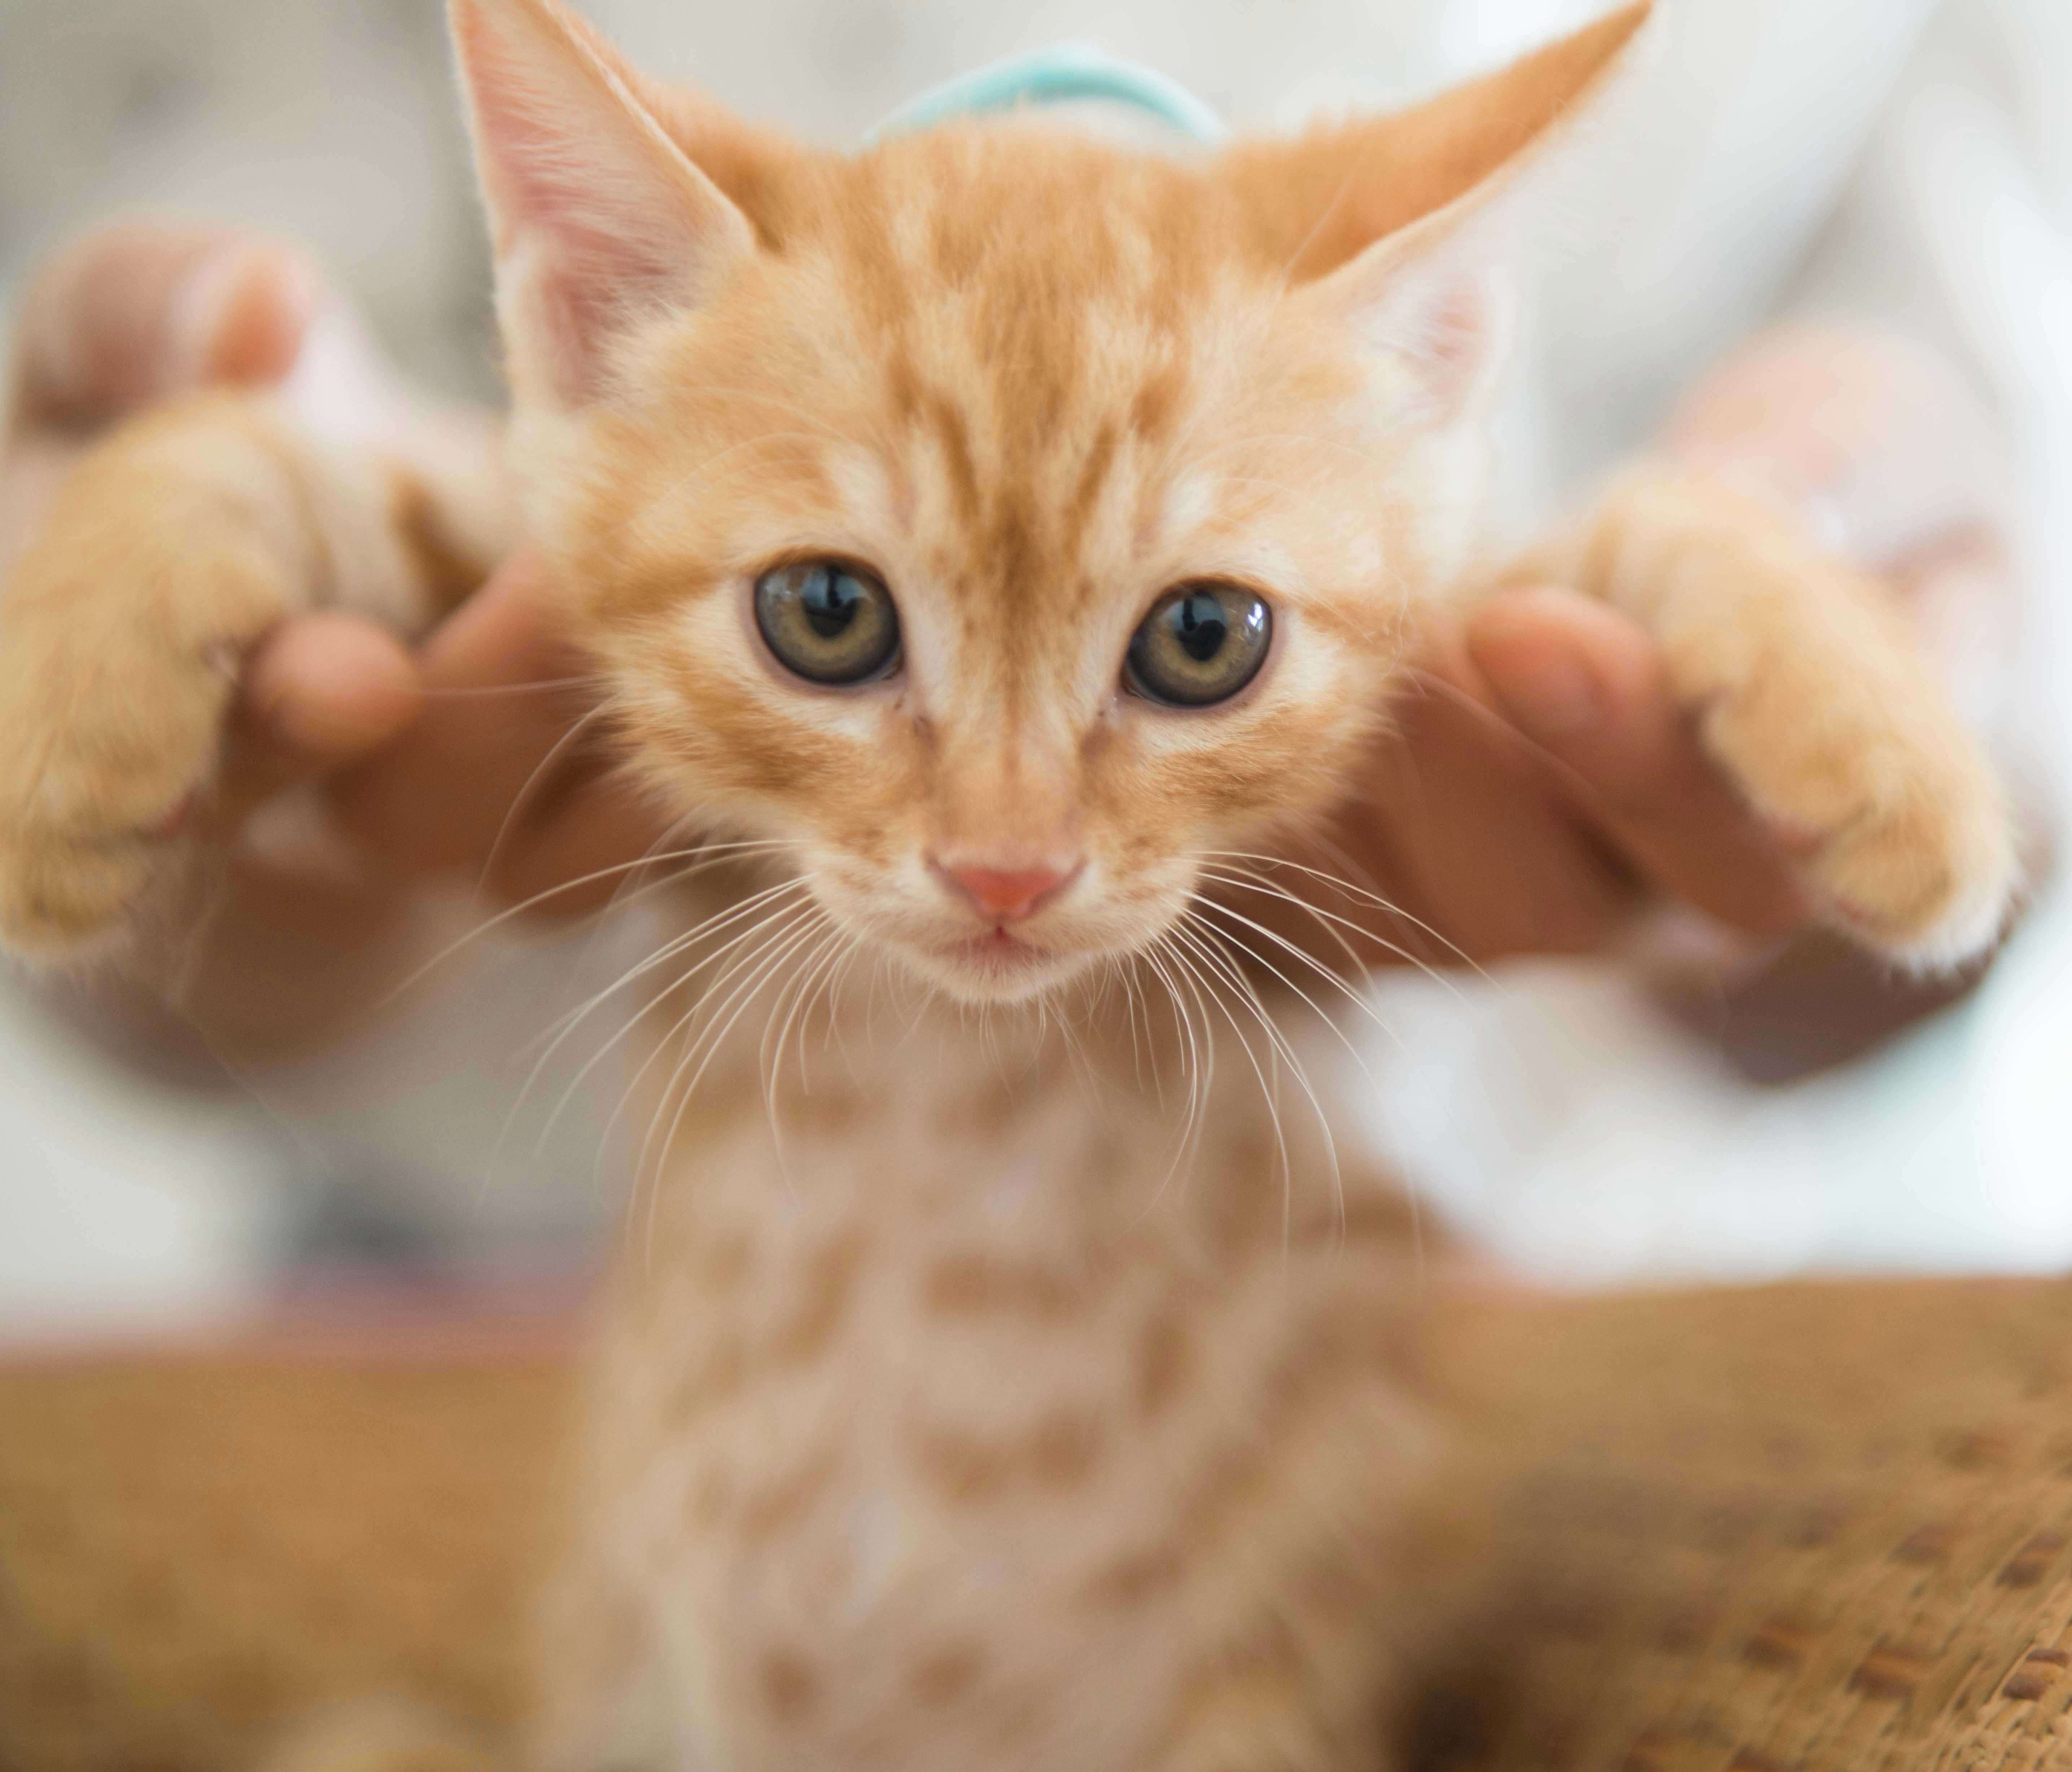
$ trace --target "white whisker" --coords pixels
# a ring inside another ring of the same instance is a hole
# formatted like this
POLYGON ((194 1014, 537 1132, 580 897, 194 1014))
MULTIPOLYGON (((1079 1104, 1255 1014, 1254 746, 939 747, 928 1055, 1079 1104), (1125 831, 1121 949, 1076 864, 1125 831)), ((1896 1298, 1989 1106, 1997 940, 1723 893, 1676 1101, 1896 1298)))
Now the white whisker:
POLYGON ((504 847, 533 790, 549 774, 565 751, 577 744, 590 724, 606 714, 613 704, 611 698, 603 699, 574 720, 536 762, 509 802, 481 864, 474 890, 474 907, 478 905, 502 855, 504 847))
MULTIPOLYGON (((525 1086, 528 1089, 561 1044, 573 1036, 580 1023, 607 999, 701 941, 713 938, 733 923, 782 897, 787 891, 804 890, 804 883, 795 880, 778 883, 704 921, 693 929, 672 938, 591 998, 564 1022, 535 1063, 525 1086)), ((535 1154, 543 1150, 565 1110, 588 1077, 663 998, 672 994, 726 951, 724 948, 680 974, 626 1022, 625 1025, 590 1056, 561 1093, 536 1140, 535 1154)), ((767 917, 755 928, 767 926, 767 917)))
MULTIPOLYGON (((639 877, 637 870, 627 870, 604 904, 591 918, 594 927, 571 970, 572 978, 586 967, 598 945, 612 924, 613 914, 655 892, 680 886, 709 869, 743 860, 754 854, 789 851, 790 843, 770 839, 723 842, 701 839, 694 850, 694 859, 680 869, 672 870, 637 886, 633 884, 639 877)), ((654 854, 691 825, 696 814, 687 814, 673 822, 650 848, 648 857, 659 862, 662 858, 654 854)))
MULTIPOLYGON (((1215 986, 1214 967, 1206 974, 1189 956, 1189 948, 1198 958, 1206 955, 1201 945, 1190 940, 1183 921, 1169 931, 1177 943, 1169 951, 1184 974, 1207 991, 1208 1000, 1221 1010, 1258 1081, 1271 1118, 1283 1190, 1284 1249, 1292 1183, 1293 1171, 1280 1111, 1277 1089, 1271 1083, 1229 1004, 1215 986)), ((1269 1057, 1273 1060, 1277 1080, 1278 1052, 1269 1044, 1269 1057)))
MULTIPOLYGON (((561 1036, 606 999, 700 941, 713 936, 786 890, 803 890, 805 882, 792 876, 742 897, 730 900, 694 925, 666 938, 663 944, 624 971, 610 984, 555 1018, 520 1052, 561 1036)), ((700 863, 657 884, 679 884, 693 877, 705 864, 700 863)))
MULTIPOLYGON (((1189 896, 1195 904, 1218 913, 1265 937, 1305 966, 1343 995, 1346 999, 1401 1048, 1403 1041, 1367 996, 1300 945, 1211 896, 1194 892, 1189 896)), ((1336 1028, 1335 1019, 1291 979, 1248 945, 1245 950, 1297 995, 1327 1024, 1336 1028)))
MULTIPOLYGON (((644 1259, 652 1261, 653 1233, 663 1175, 683 1118, 702 1078, 725 1044, 729 1034, 775 971, 825 924, 828 914, 815 902, 808 902, 806 927, 786 938, 780 947, 738 986, 729 1003, 738 1002, 724 1023, 701 1032, 693 1040, 689 1056, 704 1051, 687 1082, 683 1083, 668 1132, 656 1157, 646 1216, 644 1259)), ((675 1090, 684 1067, 680 1065, 663 1097, 665 1105, 669 1092, 675 1090)), ((639 1169, 647 1169, 648 1142, 643 1140, 639 1169)))
POLYGON ((657 855, 651 852, 630 860, 600 868, 537 892, 467 930, 384 994, 377 1007, 387 1007, 471 941, 520 917, 550 899, 617 875, 701 853, 701 847, 657 855))
MULTIPOLYGON (((1237 938, 1205 924, 1196 915, 1187 919, 1187 928, 1198 937, 1206 937, 1215 949, 1227 974, 1239 984, 1252 1011, 1278 1048, 1310 1103, 1322 1136, 1341 1228, 1344 1220, 1343 1181, 1330 1119, 1291 1041, 1274 1021, 1251 980, 1246 978, 1228 948, 1232 944, 1295 991, 1342 1042, 1364 1076, 1367 1070, 1357 1050, 1317 1004, 1270 963, 1237 938)), ((1285 1198, 1284 1201, 1284 1236, 1287 1231, 1285 1198)))
MULTIPOLYGON (((1438 941, 1486 981, 1490 975, 1472 956, 1433 926, 1377 892, 1363 888, 1339 876, 1285 857, 1252 852, 1216 850, 1200 852, 1207 858, 1224 858, 1290 868, 1319 880, 1356 900, 1362 900, 1414 927, 1438 941)), ((1357 925, 1350 925, 1359 933, 1424 969, 1443 983, 1442 977, 1427 963, 1357 925)))
MULTIPOLYGON (((767 1117, 776 1161, 788 1184, 777 1097, 783 1052, 790 1034, 791 1022, 810 990, 817 983, 820 970, 841 949, 845 933, 828 918, 820 944, 809 953, 780 989, 767 1022, 758 1054, 767 1117), (781 1026, 777 1019, 780 1011, 784 1015, 781 1026)), ((810 1089, 802 1059, 800 1081, 803 1094, 810 1089)))
MULTIPOLYGON (((1298 1054, 1274 1020, 1250 980, 1245 978, 1219 933, 1190 916, 1175 931, 1192 943, 1206 964, 1211 964, 1242 992, 1242 999, 1268 1038, 1270 1051, 1285 1063, 1311 1105, 1324 1141, 1335 1204, 1343 1224, 1343 1184, 1334 1139, 1327 1115, 1298 1054)), ((1282 1145, 1284 1251, 1291 1233, 1293 1174, 1282 1145)), ((1277 1087, 1270 1103, 1275 1116, 1277 1139, 1281 1134, 1277 1087)))
POLYGON ((817 908, 809 899, 796 903, 778 903, 756 921, 678 974, 639 1011, 619 1037, 708 968, 717 965, 722 966, 655 1042, 650 1052, 627 1083, 611 1121, 607 1122, 607 1134, 642 1080, 680 1033, 709 1007, 716 996, 774 946, 800 927, 817 908))

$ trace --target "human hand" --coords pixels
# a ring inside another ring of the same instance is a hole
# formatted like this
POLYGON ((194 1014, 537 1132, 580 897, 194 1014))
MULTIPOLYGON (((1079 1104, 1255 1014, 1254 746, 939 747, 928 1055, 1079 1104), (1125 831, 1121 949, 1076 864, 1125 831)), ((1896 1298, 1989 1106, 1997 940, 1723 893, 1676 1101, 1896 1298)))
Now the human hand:
MULTIPOLYGON (((1800 883, 1801 840, 1757 818, 1700 748, 1694 722, 1676 704, 1660 651, 1640 625, 1610 607, 1555 586, 1512 589, 1429 631, 1392 738, 1378 747, 1364 792, 1297 867, 1268 870, 1273 883, 1371 932, 1353 943, 1368 964, 1409 956, 1430 963, 1622 948, 1642 929, 1679 930, 1676 955, 1706 990, 1750 979, 1766 957, 1789 951, 1762 978, 1763 1021, 1848 1020, 1852 1047, 1960 986, 1950 980, 1902 979, 1836 938, 1794 941, 1820 921, 1820 905, 1800 883)), ((1651 446, 1658 458, 1688 462, 1766 498, 1859 571, 1881 578, 1952 683, 2005 680, 2019 589, 1994 489, 2004 480, 1988 425, 1957 375, 1906 338, 1881 330, 1830 323, 1782 326, 1756 336, 1699 382, 1651 446)), ((1283 903, 1271 918, 1276 934, 1320 957, 1330 950, 1318 918, 1283 903)), ((1242 908, 1259 917, 1263 892, 1242 908)))
MULTIPOLYGON (((179 816, 213 838, 206 889, 140 921, 130 966, 212 1028, 272 1032, 324 1026, 376 994, 423 939, 424 900, 414 878, 381 864, 377 852, 278 841, 285 821, 253 815, 291 802, 298 787, 320 791, 413 724, 438 687, 397 637, 374 623, 323 612, 280 623, 244 658, 214 779, 179 816), (253 840, 270 822, 274 841, 253 840)), ((264 390, 315 427, 383 403, 450 426, 455 416, 406 387, 369 347, 343 299, 296 248, 231 232, 126 224, 88 236, 54 256, 27 290, 18 314, 8 428, 0 443, 0 580, 80 457, 123 420, 204 385, 264 390)))
MULTIPOLYGON (((128 967, 217 1036, 317 1034, 378 999, 475 909, 541 892, 545 906, 595 903, 618 877, 598 880, 596 894, 557 890, 591 868, 586 854, 622 836, 637 855, 648 837, 600 780, 602 763, 581 744, 585 705, 538 576, 517 560, 415 647, 379 623, 331 610, 282 621, 244 655, 212 780, 179 814, 187 828, 207 835, 210 864, 195 892, 161 895, 137 925, 128 967)), ((265 390, 319 434, 384 410, 389 423, 452 425, 456 415, 411 388, 372 349, 341 293, 295 248, 232 233, 129 225, 99 232, 57 255, 32 283, 18 313, 11 421, 0 449, 0 580, 68 472, 110 429, 162 402, 209 384, 265 390)))
POLYGON ((1364 798, 1345 809, 1324 843, 1296 859, 1388 900, 1395 914, 1310 878, 1302 895, 1371 932, 1358 945, 1370 964, 1414 959, 1439 966, 1523 954, 1583 954, 1621 944, 1649 906, 1671 902, 1694 909, 1753 948, 1773 944, 1807 925, 1813 909, 1795 880, 1788 839, 1762 826, 1705 755, 1675 699, 1656 642, 1631 618, 1572 591, 1550 586, 1510 591, 1429 629, 1396 712, 1396 731, 1376 749, 1364 798))

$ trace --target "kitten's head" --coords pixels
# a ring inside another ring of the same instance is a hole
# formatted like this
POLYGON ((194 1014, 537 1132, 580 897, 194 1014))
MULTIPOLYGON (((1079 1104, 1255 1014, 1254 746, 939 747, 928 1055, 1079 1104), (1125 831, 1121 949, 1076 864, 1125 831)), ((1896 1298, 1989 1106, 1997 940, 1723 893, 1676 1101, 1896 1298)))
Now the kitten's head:
POLYGON ((1267 849, 1333 810, 1381 718, 1420 601, 1458 569, 1476 492, 1477 418, 1494 367, 1494 262, 1516 187, 1641 25, 1644 3, 1417 111, 1184 161, 1120 150, 1027 117, 953 123, 851 155, 805 150, 645 83, 553 0, 454 0, 454 20, 490 210, 529 512, 605 672, 638 768, 682 812, 783 842, 838 922, 967 999, 1020 998, 1154 941, 1186 910, 1207 857, 1267 849))

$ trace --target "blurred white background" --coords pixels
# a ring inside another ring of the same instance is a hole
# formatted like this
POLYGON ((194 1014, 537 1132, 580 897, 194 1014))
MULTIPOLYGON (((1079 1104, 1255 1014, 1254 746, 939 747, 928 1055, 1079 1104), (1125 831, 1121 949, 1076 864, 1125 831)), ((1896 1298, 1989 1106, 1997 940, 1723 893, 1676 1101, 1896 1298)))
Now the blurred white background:
MULTIPOLYGON (((1549 232, 1531 280, 1515 436, 1519 498, 1539 498, 1605 460, 1709 357, 1773 310, 1823 305, 1902 317, 1956 351, 1996 403, 2009 436, 2038 621, 2025 683, 1996 708, 2047 803, 2072 750, 2072 6, 2047 0, 1666 0, 1663 41, 1647 90, 1549 232)), ((1527 966, 1455 994, 1405 981, 1384 991, 1406 1051, 1391 1060, 1383 1118, 1418 1183, 1499 1251, 1538 1272, 1576 1279, 1778 1272, 1811 1265, 2072 1265, 2072 933, 2062 896, 2043 900, 1982 992, 1873 1061, 1780 1089, 1749 1084, 1619 977, 1576 966, 1527 966)), ((121 1059, 18 987, 0 1006, 0 1325, 178 1324, 235 1309, 256 1294, 282 1250, 410 1245, 526 1269, 592 1237, 603 1218, 583 1120, 539 1158, 498 1138, 525 1067, 512 1054, 569 999, 565 949, 478 947, 346 1050, 226 1080, 199 1060, 170 1075, 121 1059)), ((448 387, 494 397, 483 253, 436 0, 0 0, 0 300, 32 256, 81 224, 138 209, 234 220, 309 241, 360 295, 405 364, 448 387)), ((1322 109, 1396 102, 1509 55, 1603 8, 1577 0, 1078 0, 591 1, 586 9, 647 66, 695 82, 750 115, 841 145, 915 92, 980 62, 1082 36, 1176 76, 1240 126, 1296 124, 1322 109)))

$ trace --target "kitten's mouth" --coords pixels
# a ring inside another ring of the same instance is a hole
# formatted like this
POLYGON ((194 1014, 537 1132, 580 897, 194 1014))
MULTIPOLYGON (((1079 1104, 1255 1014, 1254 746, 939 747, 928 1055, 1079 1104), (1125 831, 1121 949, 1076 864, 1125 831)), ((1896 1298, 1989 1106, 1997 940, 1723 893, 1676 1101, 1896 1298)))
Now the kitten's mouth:
POLYGON ((928 970, 958 994, 968 994, 978 999, 1015 1000, 1036 993, 1078 969, 1083 957, 1041 946, 1012 933, 1004 927, 996 927, 981 934, 928 950, 928 970))
POLYGON ((995 927, 983 935, 956 944, 945 952, 950 958, 990 971, 1011 972, 1054 964, 1059 957, 1016 937, 1004 927, 995 927))

